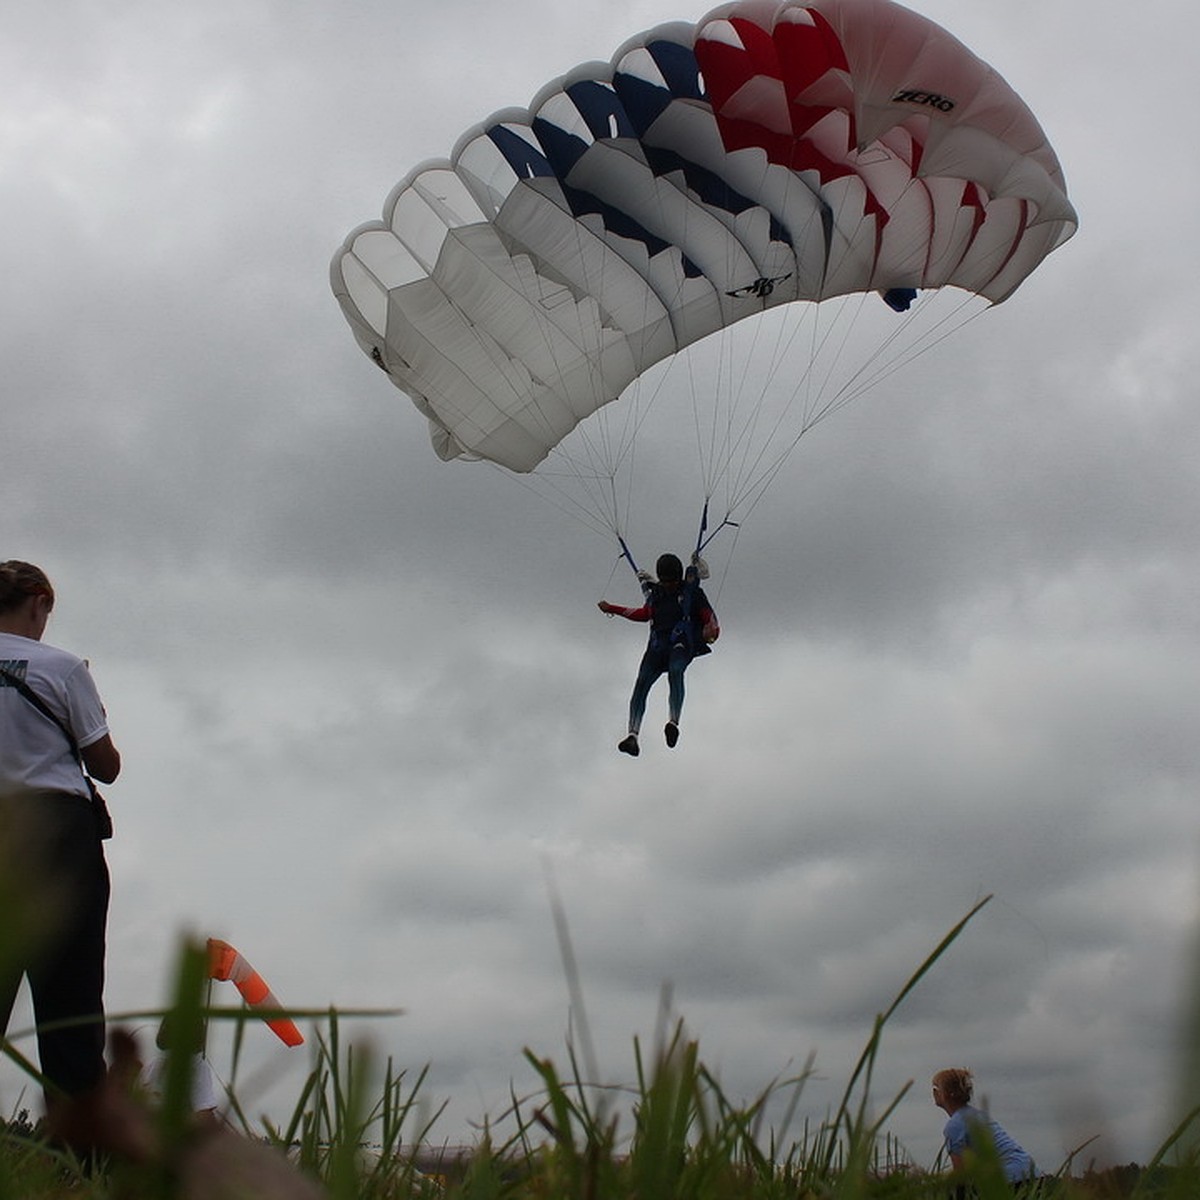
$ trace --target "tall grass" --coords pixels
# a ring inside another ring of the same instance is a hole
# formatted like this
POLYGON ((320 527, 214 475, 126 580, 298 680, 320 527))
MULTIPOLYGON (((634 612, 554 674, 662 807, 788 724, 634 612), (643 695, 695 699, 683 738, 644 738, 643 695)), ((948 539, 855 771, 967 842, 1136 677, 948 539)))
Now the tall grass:
MULTIPOLYGON (((124 1116, 150 1130, 149 1152, 133 1155, 124 1146, 98 1159, 85 1159, 40 1135, 19 1112, 0 1131, 0 1200, 53 1200, 68 1196, 94 1200, 227 1200, 313 1194, 336 1200, 701 1200, 939 1200, 954 1196, 1013 1200, 996 1155, 985 1148, 961 1176, 917 1171, 885 1126, 909 1087, 881 1100, 872 1094, 874 1067, 889 1019, 985 904, 983 900, 949 931, 876 1019, 836 1107, 819 1120, 796 1121, 812 1062, 796 1074, 770 1081, 749 1103, 733 1103, 700 1056, 699 1046, 663 1004, 653 1046, 633 1041, 634 1082, 624 1087, 598 1084, 571 956, 564 952, 574 1009, 564 1068, 526 1048, 525 1057, 540 1085, 489 1122, 468 1153, 437 1159, 436 1125, 442 1110, 423 1101, 424 1070, 413 1076, 341 1039, 342 1012, 290 1013, 320 1018, 309 1071, 286 1121, 254 1126, 235 1096, 247 1011, 206 1005, 204 949, 186 945, 180 956, 169 1014, 174 1021, 235 1021, 228 1115, 238 1134, 223 1136, 271 1159, 276 1174, 266 1183, 230 1181, 211 1164, 189 1108, 191 1059, 184 1051, 170 1051, 161 1103, 136 1102, 124 1116), (768 1124, 768 1112, 783 1112, 774 1125, 768 1124)), ((1200 1195, 1200 1163, 1187 1146, 1192 1112, 1143 1170, 1070 1176, 1070 1158, 1055 1175, 1023 1189, 1024 1200, 1117 1200, 1193 1200, 1200 1195)), ((14 1044, 31 1033, 25 1030, 2 1047, 39 1084, 36 1069, 14 1044)), ((140 1012, 113 1017, 114 1023, 164 1014, 140 1012)))

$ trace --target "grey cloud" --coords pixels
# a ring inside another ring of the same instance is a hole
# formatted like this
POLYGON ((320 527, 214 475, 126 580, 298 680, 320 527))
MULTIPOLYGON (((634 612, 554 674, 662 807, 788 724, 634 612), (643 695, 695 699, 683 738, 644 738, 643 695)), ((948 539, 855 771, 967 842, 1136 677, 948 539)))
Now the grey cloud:
MULTIPOLYGON (((1195 921, 1197 628, 1195 286, 1179 240, 1196 165, 1100 80, 1152 80, 1169 108, 1192 15, 1177 3, 1147 16, 1160 34, 1132 47, 1078 6, 1037 14, 1045 35, 1031 42, 1013 15, 929 9, 1028 91, 1067 167, 1082 231, 1013 297, 810 433, 744 529, 713 542, 711 588, 725 630, 713 656, 691 668, 681 745, 663 747, 664 684, 653 695, 639 761, 615 754, 645 629, 599 618, 596 599, 636 600, 636 585, 611 544, 488 467, 435 461, 423 420, 356 349, 325 283, 330 255, 414 162, 447 151, 462 128, 673 11, 461 5, 452 12, 258 3, 174 12, 158 5, 30 10, 0 55, 7 122, 0 136, 0 188, 16 254, 4 279, 3 554, 43 562, 60 590, 50 639, 91 656, 127 766, 116 788, 109 1002, 119 1012, 163 993, 179 929, 210 931, 241 946, 287 1002, 406 1007, 361 1032, 405 1064, 431 1063, 433 1092, 453 1096, 448 1138, 535 1084, 520 1047, 560 1057, 571 1017, 544 872, 550 864, 570 927, 604 1079, 631 1080, 633 1035, 652 1036, 662 982, 732 1093, 746 1095, 818 1055, 800 1110, 817 1119, 835 1099, 876 1017, 947 930, 983 894, 996 895, 894 1017, 877 1066, 880 1096, 917 1081, 892 1120, 919 1162, 934 1161, 941 1124, 923 1085, 946 1060, 975 1067, 1002 1120, 1049 1166, 1099 1128, 1098 1158, 1146 1158, 1168 1126, 1175 1023, 1195 921), (1070 43, 1077 86, 1060 90, 1054 64, 1070 43), (1114 172, 1114 144, 1137 165, 1114 172)), ((643 559, 693 538, 699 506, 670 421, 646 431, 647 497, 634 538, 643 559)), ((268 1036, 247 1046, 260 1065, 282 1066, 268 1036)))

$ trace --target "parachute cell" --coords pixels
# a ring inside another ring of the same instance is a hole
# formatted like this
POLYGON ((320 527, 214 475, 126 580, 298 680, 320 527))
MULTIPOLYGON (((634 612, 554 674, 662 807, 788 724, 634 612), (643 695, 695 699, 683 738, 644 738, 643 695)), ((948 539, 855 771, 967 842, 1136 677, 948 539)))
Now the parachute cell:
MULTIPOLYGON (((261 976, 233 946, 222 940, 210 938, 207 942, 209 977, 216 981, 232 981, 247 1004, 252 1008, 266 1011, 279 1010, 283 1007, 270 990, 261 976)), ((265 1023, 289 1048, 303 1044, 304 1038, 293 1021, 277 1013, 272 1016, 264 1016, 265 1023)))
POLYGON ((390 195, 383 220, 356 229, 333 259, 332 287, 361 346, 428 419, 438 455, 487 459, 518 473, 532 471, 567 434, 655 363, 718 330, 778 305, 875 292, 901 312, 919 290, 955 287, 994 303, 1005 300, 1046 255, 1072 235, 1077 222, 1057 159, 1030 110, 999 75, 937 24, 888 0, 743 0, 720 7, 695 24, 662 25, 627 42, 608 65, 588 64, 546 86, 526 109, 504 110, 462 136, 449 160, 418 166, 390 195))

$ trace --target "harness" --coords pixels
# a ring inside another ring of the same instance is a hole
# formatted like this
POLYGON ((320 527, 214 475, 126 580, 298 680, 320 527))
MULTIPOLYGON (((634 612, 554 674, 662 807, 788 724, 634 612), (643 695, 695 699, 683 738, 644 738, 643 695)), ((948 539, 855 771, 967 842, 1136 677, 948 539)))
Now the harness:
POLYGON ((679 597, 680 618, 671 631, 670 640, 672 649, 679 645, 684 646, 690 653, 694 653, 695 633, 691 612, 697 586, 695 579, 685 578, 679 597))
POLYGON ((678 619, 668 628, 658 626, 656 621, 652 626, 649 642, 651 649, 657 651, 672 651, 677 648, 683 648, 692 656, 709 652, 708 646, 698 639, 693 613, 694 603, 699 586, 696 578, 685 576, 684 582, 674 596, 657 586, 651 602, 657 610, 664 600, 676 600, 679 612, 678 619))

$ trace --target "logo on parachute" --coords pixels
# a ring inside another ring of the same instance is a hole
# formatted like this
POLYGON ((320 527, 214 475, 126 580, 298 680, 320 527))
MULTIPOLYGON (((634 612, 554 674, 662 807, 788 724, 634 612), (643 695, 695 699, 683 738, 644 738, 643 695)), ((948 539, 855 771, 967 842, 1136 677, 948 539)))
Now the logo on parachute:
POLYGON ((949 112, 955 108, 957 102, 939 94, 917 89, 906 89, 897 93, 892 99, 892 103, 910 103, 932 107, 942 112, 949 112))
POLYGON ((751 283, 733 290, 727 291, 726 295, 735 298, 750 296, 758 298, 765 298, 771 295, 776 285, 790 278, 791 272, 775 277, 760 277, 751 283))

